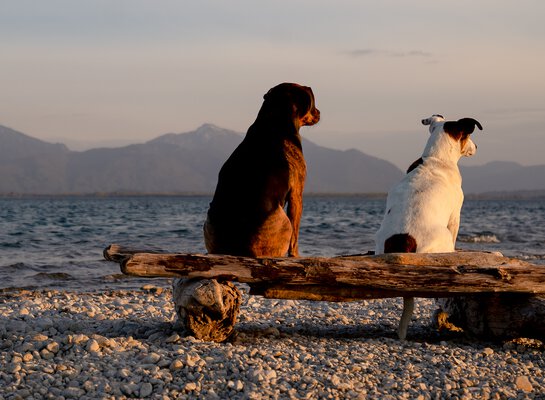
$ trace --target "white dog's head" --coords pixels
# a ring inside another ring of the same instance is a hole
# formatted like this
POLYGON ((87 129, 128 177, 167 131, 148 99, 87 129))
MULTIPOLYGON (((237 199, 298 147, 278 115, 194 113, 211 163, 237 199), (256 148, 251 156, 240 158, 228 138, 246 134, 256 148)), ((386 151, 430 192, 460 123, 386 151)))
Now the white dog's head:
POLYGON ((469 136, 474 132, 476 126, 482 131, 482 125, 476 120, 472 118, 463 118, 457 121, 445 121, 444 117, 438 114, 435 114, 430 117, 422 120, 422 124, 431 126, 429 129, 431 136, 424 151, 423 156, 430 156, 457 162, 462 156, 469 157, 476 153, 477 147, 469 136))

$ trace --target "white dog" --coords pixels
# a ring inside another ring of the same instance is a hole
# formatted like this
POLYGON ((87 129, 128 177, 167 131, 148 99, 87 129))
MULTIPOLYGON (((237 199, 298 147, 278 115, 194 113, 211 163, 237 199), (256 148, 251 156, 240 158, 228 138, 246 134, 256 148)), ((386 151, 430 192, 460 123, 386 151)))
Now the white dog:
MULTIPOLYGON (((430 125, 430 136, 421 158, 413 163, 402 180, 390 190, 387 199, 386 209, 383 221, 375 237, 376 243, 375 254, 403 252, 433 253, 454 252, 459 227, 461 210, 464 197, 461 185, 462 181, 458 166, 459 159, 463 156, 469 157, 475 154, 477 148, 470 138, 476 126, 482 131, 481 123, 471 118, 464 118, 457 121, 445 121, 441 115, 435 115, 421 121, 425 125, 430 125)), ((397 335, 402 339, 406 337, 407 329, 414 307, 414 298, 404 298, 404 308, 397 335)))

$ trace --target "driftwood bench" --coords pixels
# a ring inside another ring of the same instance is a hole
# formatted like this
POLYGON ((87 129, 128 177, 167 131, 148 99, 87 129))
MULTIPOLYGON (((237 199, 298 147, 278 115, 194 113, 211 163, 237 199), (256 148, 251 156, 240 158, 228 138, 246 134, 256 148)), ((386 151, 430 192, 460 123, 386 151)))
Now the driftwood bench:
POLYGON ((227 338, 233 331, 242 297, 231 281, 249 284, 251 295, 260 295, 267 298, 329 301, 333 302, 396 297, 408 298, 413 297, 438 298, 441 309, 436 315, 438 326, 449 326, 452 322, 472 334, 495 337, 519 336, 531 333, 533 337, 545 337, 545 267, 487 252, 464 252, 433 254, 397 253, 377 256, 367 255, 333 257, 271 258, 255 258, 223 255, 167 254, 133 250, 112 244, 103 251, 105 259, 119 263, 124 274, 142 277, 159 277, 182 278, 174 287, 174 300, 177 314, 191 334, 203 339, 221 341, 227 338))

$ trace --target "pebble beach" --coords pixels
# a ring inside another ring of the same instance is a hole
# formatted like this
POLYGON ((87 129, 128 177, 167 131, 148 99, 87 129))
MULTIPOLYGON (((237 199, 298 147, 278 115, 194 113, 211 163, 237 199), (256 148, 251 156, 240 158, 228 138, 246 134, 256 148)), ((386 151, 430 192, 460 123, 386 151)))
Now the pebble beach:
POLYGON ((228 343, 204 342, 183 334, 176 325, 170 288, 147 285, 139 290, 120 290, 82 293, 58 291, 6 291, 0 295, 0 399, 114 399, 137 398, 166 399, 545 399, 545 353, 542 342, 522 339, 504 343, 490 343, 439 334, 428 324, 435 308, 432 300, 418 298, 407 341, 398 340, 395 332, 402 305, 401 299, 392 299, 339 303, 265 299, 245 293, 236 333, 228 343))

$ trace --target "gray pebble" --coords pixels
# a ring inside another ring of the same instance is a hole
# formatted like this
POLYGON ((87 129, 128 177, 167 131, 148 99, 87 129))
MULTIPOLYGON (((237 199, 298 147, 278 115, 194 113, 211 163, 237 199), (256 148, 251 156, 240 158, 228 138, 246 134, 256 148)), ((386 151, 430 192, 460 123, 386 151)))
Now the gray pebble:
POLYGON ((153 387, 151 383, 145 382, 140 386, 139 396, 144 398, 150 396, 153 392, 153 387))

